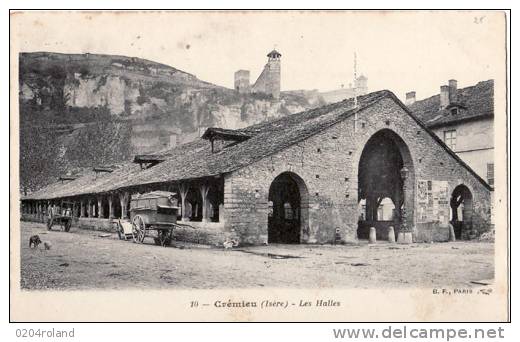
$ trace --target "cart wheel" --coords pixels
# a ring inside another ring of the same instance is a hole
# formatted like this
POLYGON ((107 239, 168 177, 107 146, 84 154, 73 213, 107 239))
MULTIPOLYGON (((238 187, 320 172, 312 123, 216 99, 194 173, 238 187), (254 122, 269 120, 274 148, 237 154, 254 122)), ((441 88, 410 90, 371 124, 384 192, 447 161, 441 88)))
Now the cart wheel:
POLYGON ((67 220, 65 223, 64 227, 65 231, 65 232, 69 232, 72 224, 72 220, 67 220))
POLYGON ((50 230, 51 230, 53 224, 53 220, 52 218, 48 218, 47 221, 47 229, 50 230))
POLYGON ((146 231, 146 229, 144 221, 141 216, 137 215, 133 218, 132 223, 132 229, 133 241, 136 243, 143 243, 145 237, 146 231))

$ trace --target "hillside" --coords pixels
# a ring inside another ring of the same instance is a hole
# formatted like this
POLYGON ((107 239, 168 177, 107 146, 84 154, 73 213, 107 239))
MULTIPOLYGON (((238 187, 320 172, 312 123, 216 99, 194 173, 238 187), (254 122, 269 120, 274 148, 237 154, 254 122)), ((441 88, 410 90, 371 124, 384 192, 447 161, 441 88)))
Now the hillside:
POLYGON ((192 140, 208 127, 240 128, 256 123, 307 109, 319 105, 320 100, 297 93, 282 93, 279 102, 267 95, 257 94, 239 94, 233 90, 200 80, 194 75, 166 65, 138 58, 109 55, 81 54, 66 54, 39 52, 19 54, 20 150, 21 190, 33 191, 55 180, 65 173, 77 173, 84 169, 131 159, 135 154, 151 152, 172 147, 192 140))

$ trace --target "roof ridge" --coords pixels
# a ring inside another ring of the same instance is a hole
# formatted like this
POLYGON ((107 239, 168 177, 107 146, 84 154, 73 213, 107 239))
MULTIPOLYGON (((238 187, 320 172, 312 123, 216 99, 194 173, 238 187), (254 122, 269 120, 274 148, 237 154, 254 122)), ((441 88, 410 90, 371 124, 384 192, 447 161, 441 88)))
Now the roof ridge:
MULTIPOLYGON (((249 126, 243 128, 237 129, 237 131, 249 133, 259 133, 259 129, 270 127, 278 123, 282 122, 289 123, 288 121, 302 117, 306 115, 311 116, 307 119, 312 119, 330 113, 331 110, 334 110, 350 103, 354 104, 354 98, 348 98, 343 100, 307 110, 292 114, 284 116, 271 120, 262 122, 249 126)), ((358 97, 358 103, 365 101, 369 101, 373 97, 377 95, 383 95, 390 91, 385 89, 372 92, 358 97)))

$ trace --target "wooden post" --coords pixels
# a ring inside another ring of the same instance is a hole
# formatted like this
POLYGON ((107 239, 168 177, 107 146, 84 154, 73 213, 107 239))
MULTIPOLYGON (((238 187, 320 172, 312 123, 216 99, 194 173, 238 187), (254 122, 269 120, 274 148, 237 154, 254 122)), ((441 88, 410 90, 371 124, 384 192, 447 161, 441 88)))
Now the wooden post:
POLYGON ((181 210, 182 216, 181 221, 189 221, 189 219, 187 216, 186 200, 189 190, 189 185, 188 185, 184 183, 180 183, 179 186, 179 193, 181 197, 181 210))
POLYGON ((112 195, 109 195, 108 197, 109 213, 109 219, 110 219, 114 218, 113 214, 113 210, 112 195))
POLYGON ((84 203, 82 199, 80 202, 80 213, 79 217, 82 218, 80 217, 84 217, 84 203))
POLYGON ((93 208, 92 201, 90 198, 88 201, 88 205, 87 209, 88 217, 91 218, 92 218, 93 214, 93 208))
POLYGON ((121 213, 121 217, 122 219, 126 219, 128 217, 127 208, 129 196, 129 193, 127 192, 123 192, 120 196, 121 213))
POLYGON ((207 198, 207 196, 209 192, 210 186, 207 184, 202 184, 199 189, 201 194, 202 200, 202 221, 205 222, 209 222, 209 202, 207 198))
POLYGON ((97 200, 98 206, 98 218, 103 218, 104 216, 104 212, 102 200, 102 196, 98 197, 98 202, 97 200))

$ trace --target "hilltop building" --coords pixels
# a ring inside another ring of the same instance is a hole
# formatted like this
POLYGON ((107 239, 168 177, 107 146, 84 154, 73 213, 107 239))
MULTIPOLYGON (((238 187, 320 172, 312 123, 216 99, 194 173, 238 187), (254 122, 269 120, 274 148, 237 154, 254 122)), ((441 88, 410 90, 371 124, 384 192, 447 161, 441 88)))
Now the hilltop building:
POLYGON ((420 120, 391 92, 384 90, 358 97, 356 107, 353 99, 343 101, 236 130, 209 127, 202 137, 164 153, 135 157, 135 163, 126 163, 105 172, 92 171, 73 179, 67 178, 22 198, 22 218, 28 220, 43 220, 50 207, 59 205, 63 201, 74 203, 74 226, 111 229, 113 219, 128 219, 129 197, 133 194, 158 190, 173 191, 179 194, 181 227, 174 230, 175 239, 219 246, 229 238, 238 239, 239 244, 356 242, 367 238, 370 227, 376 227, 378 240, 387 240, 393 226, 398 242, 447 241, 451 238, 464 239, 475 238, 490 228, 490 186, 420 120), (393 213, 380 208, 381 204, 394 204, 393 213), (450 224, 453 219, 459 222, 451 235, 450 224), (461 207, 463 217, 454 217, 461 207), (366 204, 360 210, 361 200, 366 204))
POLYGON ((320 92, 320 95, 326 103, 332 103, 341 101, 347 99, 352 98, 355 96, 359 96, 364 95, 368 93, 368 79, 365 75, 361 75, 354 81, 354 87, 351 83, 346 88, 342 85, 340 89, 324 92, 320 92))
POLYGON ((250 71, 248 70, 239 70, 235 72, 234 76, 234 80, 235 90, 242 94, 247 94, 251 92, 250 79, 250 71))
POLYGON ((247 70, 239 70, 235 72, 234 79, 235 90, 241 93, 261 93, 271 95, 276 99, 279 99, 280 95, 281 71, 281 55, 277 50, 273 50, 267 54, 268 61, 259 77, 251 87, 250 82, 250 72, 247 70))

